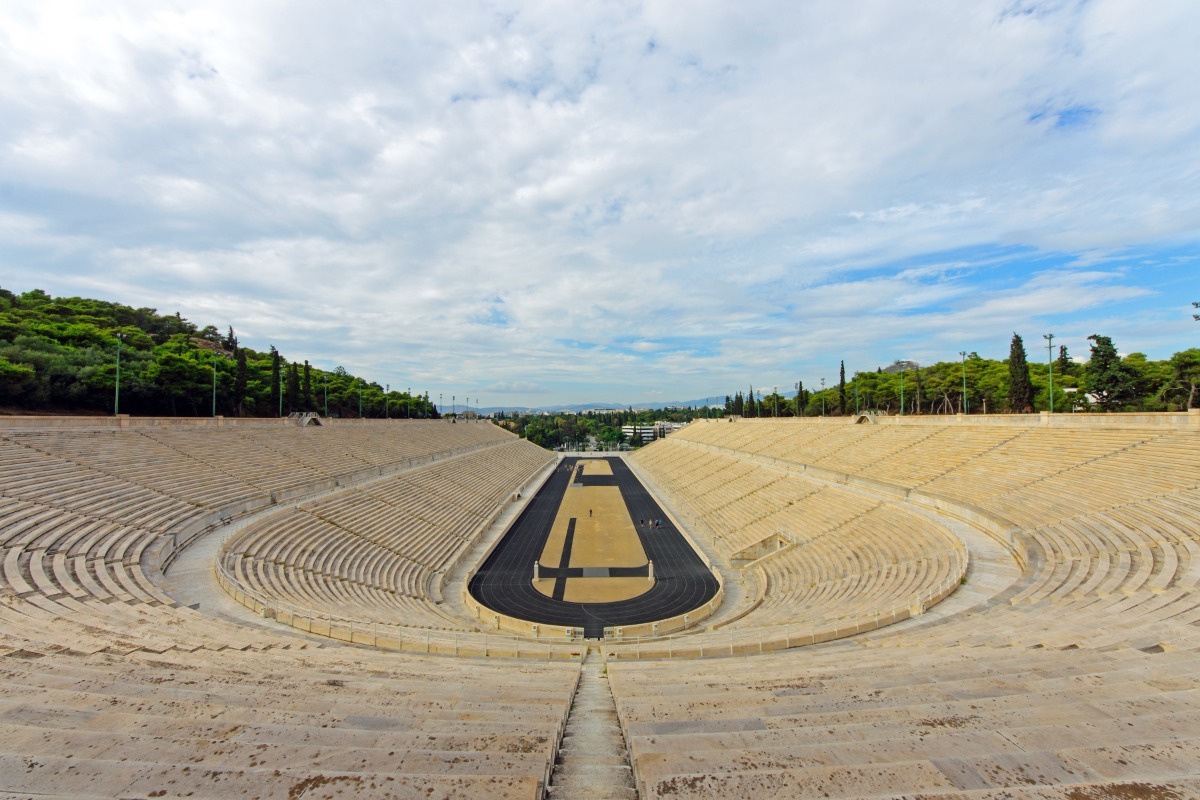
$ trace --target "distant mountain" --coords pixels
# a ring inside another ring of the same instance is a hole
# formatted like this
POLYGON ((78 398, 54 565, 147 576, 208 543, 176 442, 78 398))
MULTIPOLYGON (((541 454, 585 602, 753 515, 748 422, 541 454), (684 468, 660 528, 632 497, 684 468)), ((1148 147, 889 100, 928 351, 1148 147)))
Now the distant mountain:
MULTIPOLYGON (((668 407, 690 407, 703 408, 710 399, 700 399, 687 401, 662 401, 623 403, 599 402, 575 404, 550 405, 538 407, 512 406, 495 406, 470 409, 483 414, 488 414, 500 411, 523 413, 582 413, 602 409, 660 409, 668 407)), ((723 403, 724 397, 711 399, 714 404, 723 403)))

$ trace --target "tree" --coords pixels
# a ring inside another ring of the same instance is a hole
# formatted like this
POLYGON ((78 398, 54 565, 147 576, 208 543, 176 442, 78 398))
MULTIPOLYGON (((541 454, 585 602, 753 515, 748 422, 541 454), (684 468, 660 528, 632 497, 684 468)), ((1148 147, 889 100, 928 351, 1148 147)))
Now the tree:
POLYGON ((1068 355, 1067 346, 1061 345, 1059 349, 1059 353, 1054 367, 1055 373, 1062 376, 1066 376, 1072 374, 1074 366, 1068 355))
POLYGON ((270 398, 272 406, 272 410, 278 415, 281 404, 282 383, 280 354, 272 344, 270 347, 271 365, 271 393, 270 398))
POLYGON ((299 372, 297 363, 292 362, 289 368, 287 377, 285 403, 289 413, 298 410, 300 395, 300 383, 299 372))
POLYGON ((1170 362, 1150 361, 1144 353, 1134 352, 1123 358, 1121 363, 1126 367, 1133 384, 1133 394, 1129 401, 1135 409, 1146 411, 1166 411, 1165 400, 1161 391, 1162 387, 1170 383, 1172 376, 1172 368, 1170 362))
POLYGON ((838 401, 838 413, 843 415, 847 412, 846 401, 846 385, 844 359, 840 363, 838 401))
POLYGON ((921 369, 918 364, 914 369, 915 377, 915 388, 914 395, 916 415, 920 415, 922 411, 922 406, 923 398, 921 378, 921 369))
POLYGON ((796 386, 796 416, 803 416, 806 403, 805 392, 802 381, 797 381, 796 386))
POLYGON ((1200 387, 1200 348, 1192 348, 1174 354, 1169 361, 1172 371, 1172 376, 1163 393, 1166 397, 1177 397, 1185 409, 1196 407, 1198 391, 1200 387))
POLYGON ((303 373, 302 410, 308 412, 313 410, 315 405, 314 401, 311 377, 311 367, 307 358, 304 362, 303 373))
POLYGON ((236 352, 236 359, 233 392, 234 414, 239 417, 243 416, 248 383, 248 372, 245 348, 237 347, 236 352))
POLYGON ((1136 395, 1136 378, 1131 367, 1122 362, 1110 337, 1093 334, 1087 338, 1093 342, 1091 349, 1091 357, 1087 366, 1088 391, 1096 400, 1096 404, 1106 412, 1117 410, 1134 399, 1136 395))
POLYGON ((1009 370, 1009 387, 1008 396, 1010 412, 1020 413, 1032 408, 1033 388, 1022 338, 1014 331, 1010 346, 1010 353, 1008 362, 1009 370))

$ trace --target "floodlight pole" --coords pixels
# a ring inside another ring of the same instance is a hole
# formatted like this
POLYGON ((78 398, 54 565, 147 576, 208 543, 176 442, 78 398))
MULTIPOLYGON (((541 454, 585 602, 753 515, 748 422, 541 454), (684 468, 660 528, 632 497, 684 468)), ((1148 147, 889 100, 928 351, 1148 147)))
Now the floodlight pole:
POLYGON ((363 380, 360 378, 357 383, 358 383, 358 397, 359 403, 358 416, 361 420, 362 416, 362 386, 363 380))
POLYGON ((1049 384, 1049 412, 1052 414, 1054 410, 1053 401, 1054 403, 1053 388, 1053 349, 1052 345, 1054 337, 1054 333, 1048 333, 1042 337, 1047 340, 1048 354, 1049 384))
POLYGON ((328 410, 327 373, 323 371, 323 383, 324 405, 324 414, 327 419, 329 415, 328 410))
POLYGON ((821 400, 821 408, 822 406, 821 416, 824 417, 825 413, 825 403, 824 392, 825 388, 826 380, 825 378, 821 378, 821 385, 822 389, 821 400))
POLYGON ((900 416, 904 416, 904 369, 902 368, 900 375, 900 416))
POLYGON ((411 388, 407 389, 408 395, 408 417, 411 421, 412 415, 412 399, 411 388))
POLYGON ((778 418, 778 388, 776 385, 773 389, 774 399, 774 417, 778 418))
POLYGON ((854 383, 855 396, 856 412, 856 416, 860 414, 859 399, 859 389, 857 383, 858 373, 856 372, 853 379, 854 383))
POLYGON ((118 344, 117 349, 116 376, 114 402, 114 416, 119 415, 120 370, 121 352, 123 333, 117 333, 117 340, 118 344))
POLYGON ((966 351, 960 351, 960 355, 962 358, 962 398, 961 409, 962 413, 968 413, 966 380, 965 365, 966 351))
POLYGON ((385 383, 385 419, 390 421, 390 384, 385 383))

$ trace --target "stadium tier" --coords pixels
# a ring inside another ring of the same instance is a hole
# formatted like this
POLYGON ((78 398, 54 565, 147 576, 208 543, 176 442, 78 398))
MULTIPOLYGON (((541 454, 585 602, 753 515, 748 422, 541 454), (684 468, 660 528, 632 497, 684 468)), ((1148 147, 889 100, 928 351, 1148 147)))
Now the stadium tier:
MULTIPOLYGON (((748 796, 1036 798, 1179 798, 1200 796, 1200 599, 1195 592, 1200 570, 1200 429, 1052 427, 1032 425, 897 424, 874 425, 751 421, 694 424, 634 456, 661 492, 720 531, 717 543, 729 552, 766 533, 747 496, 762 493, 758 512, 779 515, 781 483, 808 478, 807 490, 787 493, 799 503, 832 491, 860 493, 857 503, 902 501, 976 523, 1003 543, 1014 541, 1024 569, 1017 581, 957 613, 882 629, 828 646, 733 660, 610 662, 612 685, 642 797, 741 797, 748 796), (737 491, 705 479, 723 459, 737 491)), ((777 565, 772 562, 762 606, 736 623, 751 624, 762 608, 778 614, 777 565)), ((896 548, 914 534, 894 524, 884 536, 896 548)), ((886 553, 882 538, 864 547, 886 553)), ((967 581, 986 579, 971 570, 967 581)))
POLYGON ((488 423, 402 422, 300 426, 271 421, 0 420, 0 796, 519 797, 734 797, 1187 798, 1200 789, 1200 415, 1050 426, 1036 419, 804 420, 695 423, 639 451, 628 462, 726 579, 725 605, 696 629, 670 636, 562 643, 497 634, 459 602, 463 580, 521 504, 513 498, 555 461, 552 455, 488 423), (201 552, 211 553, 203 579, 228 606, 186 603, 172 567, 201 552))

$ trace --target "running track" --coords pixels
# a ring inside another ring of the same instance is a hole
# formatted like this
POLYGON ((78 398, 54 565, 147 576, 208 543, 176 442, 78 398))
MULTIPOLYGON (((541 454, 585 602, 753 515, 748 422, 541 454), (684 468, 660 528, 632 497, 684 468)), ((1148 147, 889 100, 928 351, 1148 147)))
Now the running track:
POLYGON ((502 614, 538 623, 583 628, 586 638, 601 638, 605 627, 651 622, 684 614, 706 603, 718 592, 716 579, 621 458, 607 458, 614 476, 584 476, 581 482, 586 485, 618 485, 648 558, 654 562, 656 581, 647 593, 629 600, 604 603, 582 603, 551 599, 532 587, 532 566, 543 550, 563 496, 569 486, 578 457, 564 460, 521 513, 469 584, 470 594, 480 603, 502 614), (662 519, 663 527, 656 529, 638 526, 638 519, 662 519))

